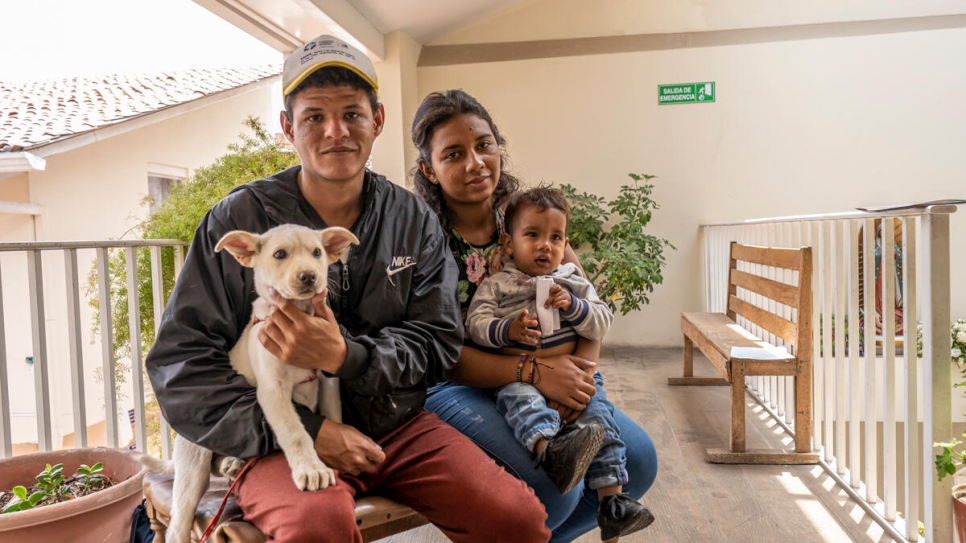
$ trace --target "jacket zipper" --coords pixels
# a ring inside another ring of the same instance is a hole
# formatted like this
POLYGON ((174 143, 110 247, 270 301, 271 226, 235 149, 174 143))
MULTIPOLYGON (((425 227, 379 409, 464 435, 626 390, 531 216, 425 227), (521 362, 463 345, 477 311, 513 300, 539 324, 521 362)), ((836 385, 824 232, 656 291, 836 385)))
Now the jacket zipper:
POLYGON ((347 309, 347 295, 350 288, 349 278, 348 257, 348 253, 342 262, 341 271, 340 271, 342 287, 342 295, 340 296, 341 314, 345 316, 347 309))

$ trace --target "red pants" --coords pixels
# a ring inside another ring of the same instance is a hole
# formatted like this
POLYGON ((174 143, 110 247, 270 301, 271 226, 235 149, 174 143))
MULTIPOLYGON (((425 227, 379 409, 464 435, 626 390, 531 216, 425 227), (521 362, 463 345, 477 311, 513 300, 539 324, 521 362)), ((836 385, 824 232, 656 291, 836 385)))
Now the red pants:
POLYGON ((271 540, 289 543, 328 541, 342 543, 363 541, 354 518, 354 496, 372 491, 407 505, 425 516, 449 538, 457 542, 514 542, 531 543, 549 541, 550 533, 545 524, 547 516, 543 506, 526 484, 508 473, 465 436, 439 419, 435 413, 424 411, 379 441, 387 457, 376 473, 353 476, 337 474, 337 484, 315 492, 297 491, 291 476, 291 470, 280 452, 263 458, 252 467, 237 487, 236 498, 246 518, 264 532, 271 540))

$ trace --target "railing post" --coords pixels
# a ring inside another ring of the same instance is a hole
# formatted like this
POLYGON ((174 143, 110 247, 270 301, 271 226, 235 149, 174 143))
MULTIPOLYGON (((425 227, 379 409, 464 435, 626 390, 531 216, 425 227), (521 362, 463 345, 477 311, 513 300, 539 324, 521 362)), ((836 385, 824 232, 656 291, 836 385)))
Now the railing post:
POLYGON ((949 218, 948 211, 933 212, 930 207, 922 216, 922 229, 924 242, 921 247, 924 270, 923 293, 923 338, 924 388, 926 392, 923 397, 925 413, 931 413, 932 423, 924 425, 924 448, 930 452, 922 456, 923 468, 928 475, 924 477, 925 508, 924 519, 927 540, 939 542, 953 541, 952 477, 947 477, 942 481, 937 480, 933 461, 934 455, 932 443, 952 438, 951 403, 952 389, 950 371, 951 364, 949 327, 951 322, 950 297, 950 263, 949 218))
POLYGON ((33 344, 33 362, 36 402, 36 418, 38 433, 38 451, 43 452, 52 450, 49 385, 47 358, 46 324, 43 289, 42 255, 40 250, 28 251, 27 257, 33 344))
POLYGON ((137 247, 132 247, 126 248, 129 328, 129 338, 130 344, 134 410, 135 421, 134 428, 134 436, 135 448, 142 453, 147 452, 146 427, 143 374, 143 367, 140 318, 139 287, 137 272, 137 247))
POLYGON ((83 369, 83 350, 81 342, 81 333, 77 249, 70 248, 64 251, 67 294, 67 318, 69 351, 70 355, 70 372, 72 387, 73 419, 74 423, 75 447, 83 448, 88 447, 86 414, 85 383, 83 369))
POLYGON ((100 310, 100 327, 102 343, 102 373, 104 389, 105 421, 105 434, 107 446, 117 448, 119 444, 117 413, 117 396, 115 386, 114 336, 112 320, 109 257, 109 248, 99 248, 97 252, 97 264, 100 310))
POLYGON ((2 458, 8 458, 12 456, 12 439, 10 415, 10 408, 7 365, 4 314, 3 308, 2 277, 2 273, 0 273, 0 452, 2 452, 2 458))

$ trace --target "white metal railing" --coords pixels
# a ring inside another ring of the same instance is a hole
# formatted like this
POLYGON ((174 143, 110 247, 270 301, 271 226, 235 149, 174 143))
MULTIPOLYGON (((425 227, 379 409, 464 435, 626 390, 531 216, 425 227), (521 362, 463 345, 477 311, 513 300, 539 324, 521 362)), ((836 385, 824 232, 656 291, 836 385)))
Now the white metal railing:
MULTIPOLYGON (((143 250, 150 252, 150 277, 154 322, 159 323, 164 306, 162 252, 164 247, 173 247, 173 278, 179 273, 186 244, 177 240, 111 240, 105 241, 0 243, 0 459, 12 456, 14 443, 34 442, 40 452, 64 447, 53 439, 72 433, 74 446, 89 446, 89 424, 103 420, 104 430, 103 445, 116 448, 122 447, 119 420, 127 420, 126 410, 134 413, 131 421, 132 447, 146 451, 147 435, 138 286, 137 253, 143 250), (112 307, 111 289, 126 286, 128 297, 128 329, 130 340, 130 360, 117 360, 112 315, 123 308, 112 307), (16 435, 11 425, 11 387, 29 387, 33 380, 34 406, 17 405, 18 410, 34 408, 35 413, 16 413, 20 418, 36 418, 36 436, 16 435), (121 362, 130 363, 130 371, 126 373, 129 409, 121 409, 115 376, 121 362), (32 376, 25 372, 12 372, 8 352, 29 353, 26 359, 31 365, 32 376), (125 251, 126 268, 122 271, 109 270, 112 251, 125 251), (97 335, 90 332, 94 311, 89 307, 87 296, 96 297, 99 317, 97 335), (100 371, 101 390, 91 390, 90 377, 95 367, 100 371), (69 391, 70 400, 67 406, 56 391, 69 391), (15 327, 18 332, 12 337, 7 331, 15 327), (25 277, 28 290, 22 290, 25 277), (94 286, 85 294, 82 288, 94 286)), ((170 432, 162 417, 160 421, 162 455, 170 458, 170 432)))
MULTIPOLYGON (((957 208, 949 204, 874 213, 858 212, 763 219, 703 226, 706 311, 725 312, 728 290, 729 246, 731 241, 764 246, 813 248, 813 449, 821 451, 820 462, 825 471, 897 541, 919 541, 918 522, 924 523, 926 541, 953 541, 951 479, 936 481, 932 442, 951 439, 952 407, 951 403, 949 217, 957 208), (922 358, 917 359, 916 323, 922 320, 922 358)), ((749 377, 746 384, 751 395, 791 434, 795 410, 792 377, 749 377)), ((751 301, 780 312, 777 302, 759 297, 751 301)), ((791 283, 793 279, 771 269, 772 279, 791 283)), ((763 338, 781 344, 782 340, 757 328, 763 338)))

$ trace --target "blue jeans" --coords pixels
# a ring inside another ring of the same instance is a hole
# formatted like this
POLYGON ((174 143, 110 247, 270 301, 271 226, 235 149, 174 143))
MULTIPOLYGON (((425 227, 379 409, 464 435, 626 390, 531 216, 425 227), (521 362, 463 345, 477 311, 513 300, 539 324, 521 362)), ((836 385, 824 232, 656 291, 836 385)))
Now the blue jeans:
MULTIPOLYGON (((597 392, 575 422, 575 426, 585 426, 594 421, 604 429, 604 438, 599 451, 595 456, 585 478, 586 485, 592 489, 625 484, 629 481, 625 467, 626 450, 614 418, 615 407, 607 399, 603 389, 603 377, 597 370, 594 376, 597 392)), ((546 406, 546 400, 534 386, 526 383, 511 383, 499 389, 496 394, 497 408, 504 415, 518 442, 532 453, 539 439, 549 439, 558 433, 563 423, 557 411, 546 406)))
MULTIPOLYGON (((435 412, 445 421, 470 438, 508 471, 529 485, 544 505, 548 515, 547 524, 553 533, 552 542, 569 542, 597 527, 596 510, 598 499, 596 491, 586 487, 582 482, 566 494, 559 494, 554 484, 540 467, 535 468, 530 453, 517 442, 512 431, 498 410, 492 390, 476 389, 445 382, 430 388, 425 407, 435 412)), ((622 412, 614 409, 614 417, 627 450, 626 467, 630 480, 623 490, 635 500, 640 499, 653 483, 658 471, 657 452, 647 433, 622 412)), ((604 393, 598 386, 597 394, 604 393)))

